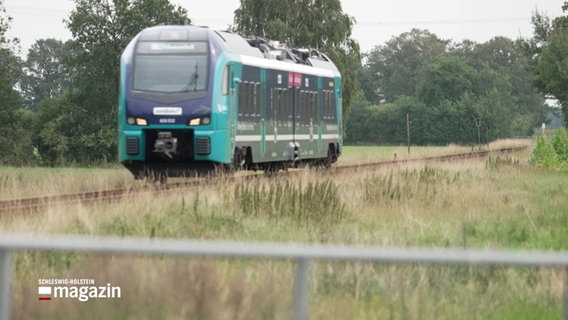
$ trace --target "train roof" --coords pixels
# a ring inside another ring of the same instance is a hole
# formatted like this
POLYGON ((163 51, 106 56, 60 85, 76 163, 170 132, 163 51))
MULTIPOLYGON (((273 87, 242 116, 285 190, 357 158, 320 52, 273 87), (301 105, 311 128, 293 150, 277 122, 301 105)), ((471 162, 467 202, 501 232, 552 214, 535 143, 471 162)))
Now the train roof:
POLYGON ((226 31, 215 31, 225 44, 225 50, 246 56, 286 62, 330 70, 334 71, 338 73, 338 70, 334 63, 324 54, 315 49, 297 48, 291 48, 284 44, 277 41, 269 40, 259 37, 245 37, 226 31))
POLYGON ((162 25, 148 28, 140 32, 137 40, 146 41, 162 41, 166 40, 179 41, 206 41, 211 38, 215 38, 221 45, 225 51, 244 56, 262 59, 285 62, 329 70, 339 73, 337 68, 333 62, 324 54, 315 49, 295 48, 291 48, 277 41, 273 41, 258 37, 246 37, 227 31, 214 30, 206 27, 201 27, 189 25, 162 25))

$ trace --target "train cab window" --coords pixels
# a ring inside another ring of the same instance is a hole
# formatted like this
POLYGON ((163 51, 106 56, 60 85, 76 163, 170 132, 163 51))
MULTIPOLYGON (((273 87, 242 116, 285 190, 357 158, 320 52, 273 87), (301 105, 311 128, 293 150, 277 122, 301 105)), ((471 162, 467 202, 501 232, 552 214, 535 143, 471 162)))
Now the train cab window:
POLYGON ((187 93, 207 90, 208 74, 208 47, 207 42, 156 41, 140 41, 137 46, 134 61, 133 90, 141 92, 148 92, 172 94, 187 93))

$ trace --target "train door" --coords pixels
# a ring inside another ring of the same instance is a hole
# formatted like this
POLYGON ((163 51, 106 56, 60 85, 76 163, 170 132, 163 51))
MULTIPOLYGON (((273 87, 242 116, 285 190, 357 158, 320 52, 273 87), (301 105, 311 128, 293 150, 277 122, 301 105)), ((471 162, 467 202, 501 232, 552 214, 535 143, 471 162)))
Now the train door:
POLYGON ((266 145, 267 121, 268 107, 266 89, 266 70, 261 68, 260 73, 260 118, 261 116, 260 123, 260 155, 263 159, 266 155, 266 145))
POLYGON ((235 73, 235 69, 230 63, 227 67, 227 71, 229 75, 229 89, 230 97, 228 114, 229 116, 229 124, 228 128, 229 136, 229 149, 231 152, 235 149, 236 141, 235 143, 236 135, 236 128, 237 130, 236 121, 236 117, 238 105, 237 106, 238 92, 238 87, 239 77, 235 73))
POLYGON ((292 112, 293 90, 288 84, 288 72, 279 70, 268 69, 266 72, 265 92, 266 106, 264 109, 265 113, 263 131, 263 135, 266 148, 265 152, 266 156, 265 161, 284 161, 291 160, 288 150, 288 145, 293 139, 292 112))
POLYGON ((290 120, 291 130, 291 136, 288 142, 287 150, 288 160, 298 161, 300 156, 300 149, 301 145, 300 143, 301 137, 297 135, 299 135, 299 124, 298 119, 300 112, 300 93, 302 85, 302 74, 299 73, 289 72, 288 77, 288 86, 290 91, 291 99, 290 104, 290 108, 288 112, 288 116, 290 120))
POLYGON ((318 153, 322 153, 323 151, 323 147, 322 132, 324 124, 323 120, 322 101, 322 78, 318 76, 318 84, 317 88, 318 92, 316 104, 316 117, 315 121, 317 124, 318 147, 318 153))
POLYGON ((313 75, 296 73, 294 76, 293 117, 293 122, 294 130, 293 134, 295 151, 301 159, 308 159, 319 158, 322 156, 321 151, 321 134, 319 130, 320 125, 317 116, 318 86, 319 84, 318 77, 313 75))
POLYGON ((263 82, 264 86, 264 97, 263 118, 261 130, 262 131, 261 138, 262 144, 264 147, 264 151, 265 157, 263 162, 276 160, 277 156, 276 146, 277 138, 277 117, 276 113, 278 104, 278 96, 279 88, 278 88, 280 76, 273 70, 263 70, 264 72, 265 78, 263 82))

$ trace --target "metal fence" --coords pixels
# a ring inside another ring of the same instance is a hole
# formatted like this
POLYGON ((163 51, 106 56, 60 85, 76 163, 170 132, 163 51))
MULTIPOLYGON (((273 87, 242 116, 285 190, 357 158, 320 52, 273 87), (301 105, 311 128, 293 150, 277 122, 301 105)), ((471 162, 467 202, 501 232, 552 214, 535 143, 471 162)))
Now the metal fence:
POLYGON ((565 268, 566 272, 564 287, 564 319, 568 320, 568 252, 508 251, 416 248, 374 247, 328 245, 314 245, 287 243, 259 243, 154 239, 128 238, 76 237, 62 236, 58 237, 0 236, 0 320, 10 320, 11 292, 11 256, 14 251, 62 251, 93 252, 113 254, 137 254, 187 256, 207 256, 241 258, 286 259, 296 262, 295 285, 293 295, 293 311, 294 319, 308 319, 308 274, 310 261, 318 260, 339 261, 362 261, 388 263, 410 263, 460 265, 540 266, 565 268))

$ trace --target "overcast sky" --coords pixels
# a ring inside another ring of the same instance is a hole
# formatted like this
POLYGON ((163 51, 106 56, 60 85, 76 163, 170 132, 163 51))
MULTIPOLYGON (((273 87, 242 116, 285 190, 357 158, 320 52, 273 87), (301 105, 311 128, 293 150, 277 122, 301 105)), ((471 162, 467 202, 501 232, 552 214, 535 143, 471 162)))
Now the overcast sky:
MULTIPOLYGON (((356 19, 357 22, 353 30, 353 38, 360 43, 362 51, 366 52, 396 36, 415 28, 430 30, 441 38, 458 42, 467 39, 482 43, 496 36, 505 36, 512 39, 532 37, 530 18, 536 9, 553 18, 563 14, 561 8, 565 0, 408 0, 386 1, 358 0, 342 0, 343 11, 356 19)), ((4 0, 4 5, 9 16, 14 17, 7 36, 21 39, 23 55, 37 39, 51 38, 66 40, 72 36, 63 22, 74 7, 74 2, 70 0, 4 0)), ((194 25, 205 25, 215 29, 224 29, 233 22, 233 12, 240 5, 240 0, 207 0, 203 1, 181 0, 169 0, 186 8, 194 25)))

